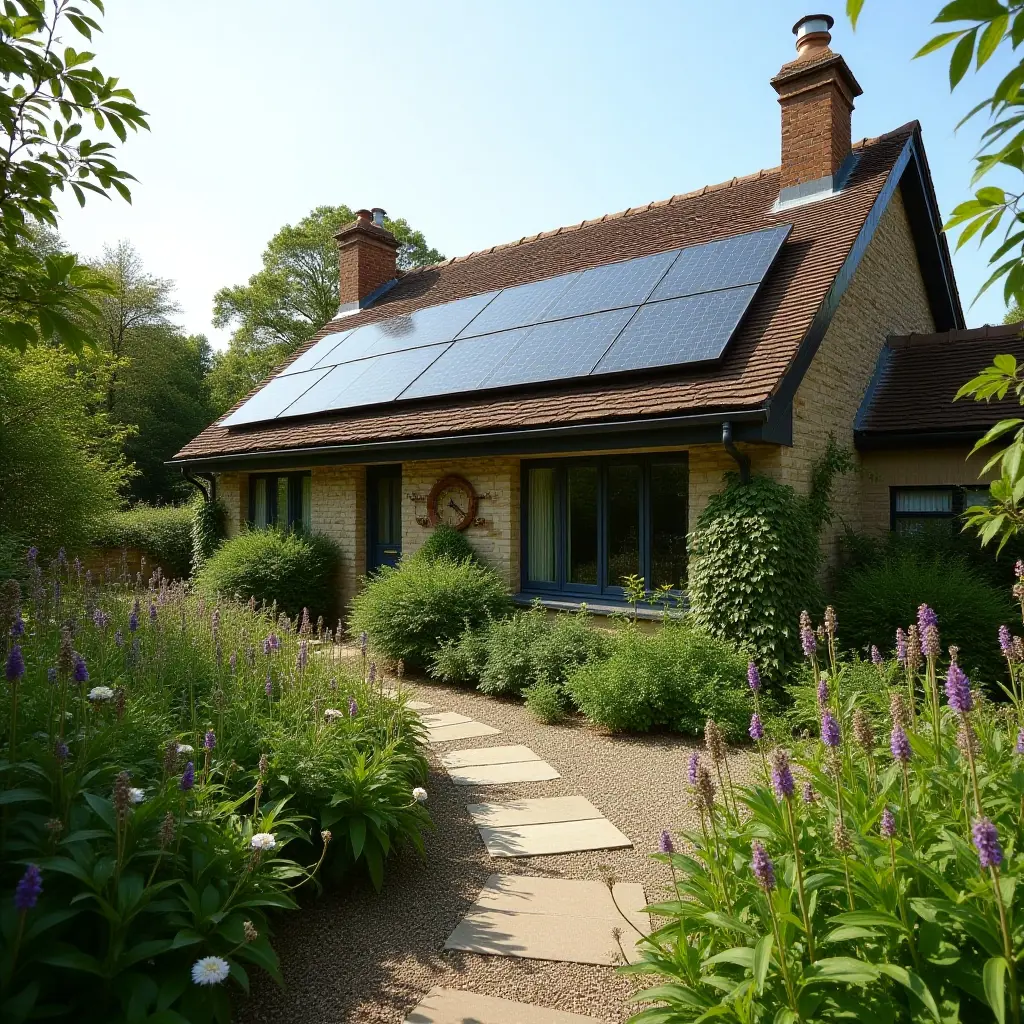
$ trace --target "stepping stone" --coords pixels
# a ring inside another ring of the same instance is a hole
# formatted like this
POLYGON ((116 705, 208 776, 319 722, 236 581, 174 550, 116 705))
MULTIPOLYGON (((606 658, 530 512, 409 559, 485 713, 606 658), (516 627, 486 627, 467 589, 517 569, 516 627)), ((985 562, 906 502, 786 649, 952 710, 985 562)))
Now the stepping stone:
MULTIPOLYGON (((484 954, 611 966, 621 963, 621 953, 613 931, 619 929, 622 949, 630 963, 641 959, 635 944, 638 935, 619 913, 606 886, 602 882, 492 874, 479 897, 445 943, 445 948, 484 954)), ((615 883, 615 899, 634 926, 646 935, 652 929, 647 915, 641 912, 646 903, 642 885, 635 883, 615 883)))
POLYGON ((545 761, 537 760, 470 766, 459 768, 445 768, 455 785, 469 786, 474 785, 497 785, 522 782, 544 781, 559 778, 561 774, 545 761))
POLYGON ((447 768, 499 764, 534 760, 539 761, 540 757, 528 747, 520 745, 510 745, 455 751, 444 754, 441 759, 443 765, 447 768))
POLYGON ((408 707, 413 710, 418 710, 416 711, 425 710, 434 706, 429 703, 417 700, 410 700, 406 702, 408 707))
POLYGON ((434 727, 428 727, 427 739, 430 744, 474 737, 499 734, 499 729, 470 720, 465 722, 450 725, 434 727))
POLYGON ((472 804, 467 806, 491 857, 511 857, 545 855, 587 850, 618 848, 632 846, 630 840, 582 796, 520 800, 506 805, 492 804, 472 804))
POLYGON ((405 1020, 405 1024, 600 1024, 596 1019, 562 1011, 524 1004, 463 991, 435 987, 431 989, 405 1020))
POLYGON ((467 716, 452 712, 439 712, 421 716, 422 721, 428 728, 432 728, 472 722, 474 720, 467 716))

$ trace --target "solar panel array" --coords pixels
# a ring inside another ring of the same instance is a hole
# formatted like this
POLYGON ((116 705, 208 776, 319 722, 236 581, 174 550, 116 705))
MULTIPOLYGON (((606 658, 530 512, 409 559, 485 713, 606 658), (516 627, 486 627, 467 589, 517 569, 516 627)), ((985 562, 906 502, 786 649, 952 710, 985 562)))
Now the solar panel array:
POLYGON ((221 423, 232 426, 431 396, 713 361, 721 357, 791 229, 781 226, 571 273, 423 309, 325 336, 221 423))

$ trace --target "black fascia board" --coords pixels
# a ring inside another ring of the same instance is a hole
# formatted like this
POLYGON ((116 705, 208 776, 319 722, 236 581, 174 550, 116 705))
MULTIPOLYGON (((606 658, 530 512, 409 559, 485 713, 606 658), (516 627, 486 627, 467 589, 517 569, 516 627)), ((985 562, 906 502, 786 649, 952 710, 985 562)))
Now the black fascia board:
POLYGON ((888 451, 906 449, 935 449, 961 445, 973 446, 986 432, 988 427, 981 426, 950 429, 916 429, 900 431, 896 430, 854 430, 854 447, 859 451, 888 451))

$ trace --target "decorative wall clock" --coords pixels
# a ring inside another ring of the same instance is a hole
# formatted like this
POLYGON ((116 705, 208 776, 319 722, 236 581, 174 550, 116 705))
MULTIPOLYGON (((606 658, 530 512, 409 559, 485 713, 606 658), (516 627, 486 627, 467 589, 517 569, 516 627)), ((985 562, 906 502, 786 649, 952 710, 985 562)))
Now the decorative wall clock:
POLYGON ((473 523, 476 518, 478 498, 471 484, 463 477, 456 475, 448 475, 437 481, 431 490, 427 500, 428 519, 431 527, 444 523, 460 531, 464 530, 473 523))

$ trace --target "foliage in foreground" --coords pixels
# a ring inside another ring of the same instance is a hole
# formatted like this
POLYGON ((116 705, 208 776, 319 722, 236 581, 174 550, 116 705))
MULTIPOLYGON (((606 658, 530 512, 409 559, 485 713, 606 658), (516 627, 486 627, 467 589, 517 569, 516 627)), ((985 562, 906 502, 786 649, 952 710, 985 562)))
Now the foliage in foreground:
POLYGON ((708 717, 717 719, 730 737, 739 737, 746 725, 746 703, 743 697, 748 660, 729 642, 716 637, 691 621, 665 622, 652 634, 629 624, 615 634, 609 658, 590 661, 571 673, 565 686, 573 702, 588 719, 611 730, 645 732, 659 727, 692 735, 699 733, 708 717))
POLYGON ((286 614, 296 618, 305 607, 311 614, 331 621, 335 610, 340 553, 336 543, 324 535, 268 528, 245 530, 221 545, 204 563, 194 581, 195 589, 212 601, 221 595, 277 605, 286 614))
POLYGON ((414 557, 403 559, 397 567, 385 566, 365 581, 365 585, 353 601, 349 624, 351 634, 367 633, 372 639, 375 651, 393 663, 402 661, 411 668, 426 668, 444 643, 460 636, 466 628, 475 628, 506 613, 509 607, 507 589, 496 572, 469 559, 459 560, 442 555, 435 562, 414 557))
POLYGON ((159 506, 138 505, 128 510, 110 513, 97 522, 92 539, 94 544, 109 548, 131 548, 141 550, 146 556, 148 564, 155 568, 159 567, 168 579, 187 579, 190 573, 193 541, 192 535, 195 506, 191 505, 159 506))
POLYGON ((996 707, 983 698, 954 660, 946 663, 934 612, 922 604, 912 628, 899 635, 895 665, 876 654, 874 668, 888 699, 864 702, 836 660, 836 619, 830 608, 817 635, 806 618, 800 635, 810 668, 820 738, 799 745, 793 758, 782 748, 768 753, 757 713, 757 672, 751 671, 754 713, 749 727, 762 759, 762 780, 749 787, 733 786, 714 725, 709 728, 706 759, 694 754, 688 775, 701 827, 684 833, 686 852, 676 851, 672 833, 663 832, 659 855, 670 877, 669 898, 647 908, 667 923, 640 941, 641 960, 623 971, 665 979, 635 999, 657 1004, 632 1018, 648 1024, 716 1019, 746 1023, 851 1020, 1019 1023, 1021 1016, 1019 962, 1024 949, 1024 914, 1020 912, 1021 836, 1024 795, 1023 646, 1005 630, 1000 638, 1010 674, 1009 705, 996 707))
POLYGON ((0 803, 5 811, 0 856, 0 1018, 12 1024, 47 1016, 105 1024, 109 1021, 229 1022, 231 987, 248 988, 248 972, 261 968, 280 980, 267 915, 296 908, 295 888, 310 881, 319 866, 337 872, 358 865, 380 887, 386 855, 400 843, 421 848, 420 831, 428 822, 416 789, 426 770, 417 744, 422 727, 403 702, 385 696, 382 682, 346 673, 326 655, 306 618, 294 624, 232 602, 209 606, 154 576, 149 588, 97 584, 61 558, 44 572, 30 553, 27 596, 11 583, 0 586, 0 640, 7 681, 0 699, 0 803))

